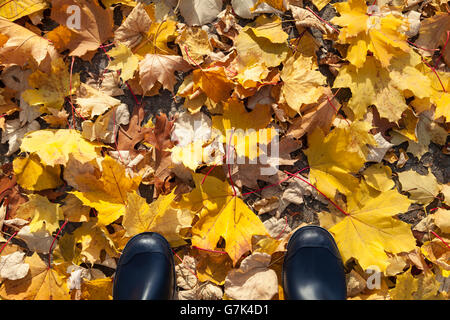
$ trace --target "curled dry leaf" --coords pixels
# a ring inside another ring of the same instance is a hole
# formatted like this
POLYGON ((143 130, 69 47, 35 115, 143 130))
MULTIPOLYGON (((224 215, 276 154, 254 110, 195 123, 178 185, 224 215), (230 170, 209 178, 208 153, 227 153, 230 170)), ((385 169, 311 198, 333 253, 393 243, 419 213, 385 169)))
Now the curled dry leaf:
POLYGON ((104 114, 98 117, 95 121, 87 120, 82 123, 82 133, 83 137, 90 141, 94 141, 96 140, 111 144, 115 143, 118 130, 120 125, 127 125, 129 122, 130 115, 126 104, 121 103, 104 114))
POLYGON ((92 118, 96 116, 101 115, 106 111, 111 108, 119 106, 121 103, 121 101, 106 94, 92 87, 85 84, 81 84, 80 89, 80 94, 76 99, 76 103, 79 107, 79 112, 82 117, 87 118, 92 118))
POLYGON ((278 219, 275 217, 271 217, 271 218, 263 222, 267 230, 271 237, 278 239, 282 239, 287 237, 288 235, 292 230, 291 228, 288 224, 286 219, 278 219))
POLYGON ((51 61, 55 60, 59 56, 52 44, 43 38, 28 29, 6 19, 0 16, 0 34, 9 38, 0 50, 0 56, 3 64, 17 65, 22 66, 30 62, 30 57, 34 60, 37 65, 49 71, 51 61))
POLYGON ((195 258, 188 255, 183 256, 183 261, 175 266, 177 285, 179 287, 186 290, 190 290, 194 288, 198 285, 198 279, 196 276, 196 263, 195 258))
POLYGON ((366 287, 367 282, 366 281, 361 275, 354 270, 351 270, 351 272, 347 274, 346 274, 347 294, 348 297, 353 297, 363 292, 366 287))
POLYGON ((441 240, 442 239, 448 244, 450 239, 442 238, 441 239, 434 239, 430 241, 425 242, 421 248, 422 253, 427 259, 435 264, 441 268, 442 273, 444 277, 450 276, 450 252, 447 247, 445 243, 441 240))
POLYGON ((367 161, 379 163, 382 161, 386 154, 388 150, 394 146, 395 145, 388 142, 383 136, 380 132, 376 134, 375 133, 374 138, 377 144, 376 146, 370 145, 369 148, 369 152, 366 158, 367 161))
POLYGON ((222 0, 185 0, 180 2, 179 7, 180 12, 187 24, 191 26, 196 25, 203 25, 211 22, 215 20, 217 16, 222 10, 222 0))
POLYGON ((0 277, 4 279, 15 280, 24 278, 27 274, 30 268, 29 264, 23 262, 25 256, 25 252, 16 251, 16 252, 6 255, 0 257, 0 277))
POLYGON ((229 272, 225 280, 225 294, 233 299, 242 300, 269 300, 278 293, 278 281, 276 272, 268 267, 271 260, 271 256, 265 253, 255 252, 242 261, 239 269, 234 269, 229 272))
POLYGON ((48 253, 51 245, 54 239, 48 231, 44 229, 41 229, 35 232, 30 232, 30 226, 27 225, 22 228, 21 229, 16 236, 18 238, 22 240, 26 243, 29 250, 38 252, 43 253, 48 253))
POLYGON ((12 120, 7 120, 5 126, 5 130, 2 134, 1 144, 2 143, 8 142, 9 147, 7 152, 5 156, 9 156, 15 152, 20 148, 23 138, 27 133, 40 129, 40 124, 35 120, 29 123, 22 127, 19 119, 14 119, 12 120))
POLYGON ((25 257, 25 263, 30 265, 30 269, 26 276, 22 281, 10 280, 6 280, 0 289, 0 296, 15 300, 70 300, 70 296, 68 288, 66 284, 66 276, 64 272, 54 268, 48 268, 47 264, 43 262, 37 253, 35 253, 30 257, 25 257))
POLYGON ((310 11, 300 7, 290 5, 289 7, 295 20, 295 24, 300 33, 306 27, 313 27, 319 29, 323 33, 329 33, 334 32, 332 28, 320 20, 310 11))
POLYGON ((245 19, 253 19, 257 15, 263 13, 274 14, 278 14, 282 13, 282 12, 271 6, 267 3, 269 1, 251 0, 232 0, 231 2, 233 9, 237 15, 245 19))
POLYGON ((436 225, 441 231, 445 233, 450 234, 450 211, 442 208, 439 208, 438 210, 433 213, 433 218, 436 225))
POLYGON ((23 204, 17 211, 17 217, 24 219, 31 219, 29 227, 31 233, 37 232, 40 230, 47 230, 51 234, 59 228, 59 221, 63 219, 63 214, 61 208, 59 204, 50 202, 47 198, 38 194, 28 194, 29 201, 23 204))
POLYGON ((331 90, 325 88, 323 93, 316 102, 307 105, 300 108, 301 117, 295 118, 286 135, 299 139, 304 135, 311 132, 316 128, 320 128, 324 133, 329 131, 335 117, 341 106, 337 99, 332 97, 331 90))
POLYGON ((115 40, 120 42, 132 49, 138 45, 142 40, 145 34, 150 28, 152 21, 147 13, 143 4, 139 2, 133 9, 123 22, 119 28, 115 31, 114 36, 115 40))
POLYGON ((209 282, 205 282, 196 286, 195 288, 189 290, 179 291, 178 294, 178 299, 181 300, 218 300, 222 299, 223 293, 222 288, 214 284, 209 282))
MULTIPOLYGON (((442 12, 438 12, 428 19, 421 22, 419 32, 419 37, 416 41, 415 44, 420 47, 425 48, 429 48, 434 49, 444 45, 448 40, 448 32, 450 29, 450 20, 447 13, 442 12)), ((447 64, 450 63, 450 51, 448 47, 443 54, 443 57, 447 64)), ((426 50, 422 50, 424 55, 430 55, 430 52, 426 50)))

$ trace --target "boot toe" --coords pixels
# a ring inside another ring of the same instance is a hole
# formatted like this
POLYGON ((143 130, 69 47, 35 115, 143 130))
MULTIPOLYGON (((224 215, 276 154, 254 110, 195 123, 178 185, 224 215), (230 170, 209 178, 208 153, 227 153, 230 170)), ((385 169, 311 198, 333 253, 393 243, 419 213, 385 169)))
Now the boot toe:
POLYGON ((332 236, 326 229, 316 226, 308 226, 298 229, 288 242, 287 250, 283 266, 283 274, 282 281, 286 299, 305 300, 340 300, 346 298, 346 290, 345 273, 340 253, 332 236))
POLYGON ((157 233, 151 232, 146 232, 137 235, 130 239, 124 249, 118 263, 114 279, 113 296, 114 300, 168 300, 174 297, 176 283, 173 256, 170 246, 166 239, 157 233))
POLYGON ((166 239, 161 235, 157 233, 153 232, 145 232, 136 235, 129 240, 126 245, 124 249, 120 258, 121 264, 125 264, 132 260, 134 256, 144 253, 160 253, 168 257, 172 255, 170 246, 166 239))

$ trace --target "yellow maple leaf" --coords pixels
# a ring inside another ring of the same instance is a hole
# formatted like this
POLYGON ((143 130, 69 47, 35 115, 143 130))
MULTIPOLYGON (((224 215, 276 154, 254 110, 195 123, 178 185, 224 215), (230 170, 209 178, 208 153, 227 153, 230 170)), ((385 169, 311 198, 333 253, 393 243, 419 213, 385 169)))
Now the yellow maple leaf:
POLYGON ((120 76, 124 82, 134 77, 134 72, 138 69, 139 61, 138 57, 135 55, 133 53, 129 47, 119 42, 116 47, 110 50, 108 53, 111 58, 114 58, 114 60, 109 62, 107 69, 114 70, 121 70, 120 76))
POLYGON ((266 129, 271 120, 271 107, 268 105, 259 105, 252 112, 247 112, 243 103, 236 99, 229 99, 223 106, 223 115, 212 116, 212 127, 218 129, 222 134, 222 142, 235 148, 238 157, 247 157, 252 160, 259 156, 261 151, 259 144, 268 144, 276 134, 275 130, 270 128, 266 129))
POLYGON ((251 8, 251 11, 254 11, 260 4, 265 3, 276 9, 281 11, 285 11, 286 10, 283 4, 283 0, 258 0, 254 6, 255 7, 251 8))
POLYGON ((51 41, 51 42, 58 51, 59 52, 61 52, 67 49, 72 37, 74 36, 74 34, 71 29, 70 29, 63 25, 60 25, 54 29, 50 31, 46 34, 46 38, 51 41))
POLYGON ((288 58, 283 64, 283 69, 280 74, 280 76, 283 82, 282 91, 283 96, 290 108, 300 113, 300 109, 303 104, 308 104, 317 102, 324 92, 324 86, 326 83, 326 79, 316 68, 311 57, 306 57, 301 54, 297 53, 288 58))
POLYGON ((17 183, 27 190, 38 191, 55 188, 63 184, 62 180, 60 178, 61 169, 58 165, 54 167, 41 165, 38 155, 32 154, 24 158, 17 158, 13 160, 13 165, 14 173, 17 178, 17 183))
POLYGON ((169 18, 159 23, 151 23, 149 30, 144 34, 142 34, 142 40, 133 50, 134 53, 142 58, 147 54, 175 55, 177 55, 176 51, 168 47, 167 43, 173 41, 178 37, 177 26, 176 28, 177 22, 169 18))
POLYGON ((198 247, 211 250, 217 250, 218 241, 222 238, 225 240, 225 250, 233 261, 234 266, 245 252, 252 250, 252 244, 251 240, 254 235, 269 235, 264 225, 257 215, 251 211, 243 201, 235 195, 231 186, 227 183, 213 176, 208 176, 202 185, 203 175, 199 174, 192 174, 197 187, 188 194, 184 195, 179 204, 181 208, 188 208, 198 215, 198 221, 192 226, 192 245, 198 247))
POLYGON ((316 6, 319 11, 321 11, 329 2, 330 4, 330 0, 312 0, 313 4, 316 6))
POLYGON ((50 166, 60 165, 66 165, 70 156, 82 163, 86 163, 100 156, 101 143, 90 142, 82 137, 78 131, 70 129, 46 129, 29 132, 25 135, 22 141, 21 148, 22 151, 38 154, 42 164, 50 166))
POLYGON ((432 300, 439 299, 439 295, 438 290, 441 284, 436 280, 434 275, 432 272, 428 271, 419 275, 416 277, 413 276, 410 271, 407 271, 397 277, 396 286, 392 289, 388 291, 392 300, 432 300))
POLYGON ((78 109, 81 116, 90 119, 98 115, 100 115, 111 108, 119 106, 121 103, 121 101, 111 96, 84 83, 82 83, 80 87, 80 95, 76 99, 76 104, 80 107, 76 109, 78 109))
POLYGON ((213 49, 209 39, 208 33, 204 30, 199 27, 192 27, 186 26, 181 32, 175 41, 179 46, 184 59, 191 64, 196 65, 194 64, 201 65, 204 61, 204 56, 213 53, 213 49))
POLYGON ((380 61, 383 68, 389 66, 391 58, 400 53, 409 51, 410 49, 406 40, 407 36, 401 32, 401 28, 408 25, 406 21, 391 13, 387 14, 380 12, 368 15, 368 8, 364 0, 349 0, 346 2, 332 4, 341 16, 335 17, 330 22, 342 26, 338 38, 338 42, 348 44, 350 44, 346 58, 357 68, 361 68, 365 62, 368 50, 370 50, 375 58, 380 61))
POLYGON ((81 285, 81 300, 113 300, 112 294, 113 290, 113 278, 99 278, 101 279, 88 280, 84 280, 81 285))
POLYGON ((365 122, 359 123, 354 121, 354 123, 335 129, 325 136, 322 130, 317 129, 308 136, 308 142, 309 148, 304 151, 307 157, 310 168, 310 181, 320 190, 329 197, 334 198, 336 190, 346 195, 351 194, 358 184, 358 180, 349 173, 357 173, 363 165, 368 151, 366 143, 375 144, 375 140, 368 132, 369 128, 365 122))
POLYGON ((418 114, 423 111, 428 110, 434 105, 435 109, 434 117, 436 120, 442 117, 445 122, 450 122, 450 108, 448 107, 450 104, 450 72, 442 72, 435 69, 436 74, 424 63, 423 63, 417 67, 422 73, 428 77, 431 82, 430 86, 428 87, 431 92, 429 96, 430 97, 416 98, 411 102, 418 114))
POLYGON ((70 77, 68 67, 61 57, 52 61, 50 73, 42 72, 41 70, 37 70, 30 75, 28 79, 30 86, 37 89, 31 89, 25 90, 22 94, 22 98, 31 106, 42 106, 41 112, 51 113, 47 110, 52 109, 60 110, 63 106, 65 97, 69 95, 74 94, 80 83, 79 73, 72 74, 72 83, 70 89, 70 77))
POLYGON ((288 38, 288 34, 283 31, 280 18, 275 16, 271 18, 261 15, 252 23, 243 28, 235 39, 235 45, 237 53, 237 60, 239 71, 256 64, 262 64, 266 67, 273 67, 278 66, 281 62, 285 60, 289 52, 289 48, 286 42, 288 38))
MULTIPOLYGON (((450 252, 446 244, 449 243, 449 239, 444 237, 440 239, 436 238, 431 241, 427 241, 422 245, 421 249, 421 253, 430 261, 440 267, 443 277, 450 277, 450 252), (442 242, 444 241, 447 243, 442 242)), ((446 214, 448 220, 449 213, 444 211, 443 209, 440 209, 442 214, 446 214)), ((437 212, 432 215, 435 216, 437 212)), ((436 217, 432 217, 435 219, 436 223, 436 217)))
POLYGON ((400 172, 399 171, 398 176, 402 187, 402 191, 406 191, 410 194, 409 198, 422 204, 428 204, 435 199, 440 190, 437 181, 436 177, 429 171, 426 175, 422 175, 412 170, 400 172))
POLYGON ((17 213, 18 217, 25 219, 32 219, 30 223, 30 232, 36 232, 42 229, 47 230, 50 234, 55 231, 59 228, 59 221, 64 219, 63 213, 61 208, 59 204, 55 203, 51 203, 46 197, 35 194, 28 195, 29 201, 23 204, 18 208, 17 213))
POLYGON ((37 253, 35 253, 30 257, 26 257, 24 262, 30 265, 29 271, 26 277, 18 281, 16 280, 5 280, 0 287, 0 295, 3 299, 18 300, 70 300, 70 295, 66 280, 67 276, 62 271, 57 268, 48 268, 47 264, 43 262, 37 253))
POLYGON ((186 244, 179 233, 181 228, 191 227, 193 216, 189 210, 177 209, 172 206, 176 195, 173 190, 169 195, 161 195, 154 201, 150 204, 147 204, 146 200, 133 192, 128 193, 128 197, 122 224, 126 231, 126 236, 130 237, 140 233, 149 231, 153 232, 157 232, 163 235, 173 247, 175 247, 186 244))
POLYGON ((131 7, 135 7, 137 4, 138 3, 134 0, 102 0, 102 2, 106 7, 110 7, 114 4, 118 4, 118 3, 126 5, 131 7))
POLYGON ((345 218, 340 217, 336 220, 341 220, 328 230, 333 234, 341 254, 344 261, 346 261, 353 257, 357 260, 362 268, 366 270, 374 266, 378 267, 383 273, 389 264, 387 252, 394 253, 407 252, 413 250, 417 244, 408 224, 392 217, 396 215, 405 212, 409 207, 412 202, 405 196, 398 193, 397 190, 389 190, 385 192, 378 192, 362 182, 357 189, 351 194, 347 196, 347 208, 345 218))
POLYGON ((24 16, 26 16, 44 9, 48 7, 48 2, 43 0, 17 0, 13 1, 7 0, 2 0, 0 3, 0 16, 5 18, 11 21, 14 21, 24 16))
POLYGON ((348 103, 348 106, 354 114, 355 119, 360 119, 365 115, 368 106, 375 105, 381 117, 394 121, 398 121, 403 113, 408 107, 405 101, 406 92, 412 92, 416 97, 421 98, 429 97, 432 93, 429 79, 419 70, 415 66, 420 63, 420 57, 414 53, 399 56, 393 59, 390 68, 382 68, 374 57, 367 57, 363 66, 359 69, 351 65, 347 65, 341 68, 337 77, 333 85, 335 88, 342 87, 349 87, 352 92, 352 96, 348 103))
POLYGON ((109 156, 106 156, 101 164, 102 168, 102 175, 96 184, 91 188, 84 192, 77 191, 71 192, 82 201, 85 206, 88 206, 96 209, 98 213, 98 225, 107 225, 116 220, 124 214, 127 201, 127 193, 137 190, 141 180, 141 177, 137 176, 133 178, 128 177, 125 171, 125 167, 121 164, 109 156))
POLYGON ((101 251, 105 250, 110 257, 114 257, 118 254, 113 244, 110 240, 106 235, 107 231, 97 226, 94 218, 92 221, 82 223, 82 225, 74 231, 74 244, 81 244, 81 250, 80 255, 83 262, 87 262, 92 265, 97 262, 101 262, 101 251))
POLYGON ((200 88, 205 94, 215 102, 224 101, 228 99, 234 86, 233 82, 228 78, 223 67, 217 66, 203 69, 194 69, 193 74, 194 89, 200 88))
POLYGON ((364 177, 366 182, 372 187, 379 191, 387 191, 391 189, 395 186, 395 182, 392 179, 392 172, 391 168, 380 163, 381 164, 374 164, 365 169, 362 173, 364 177))

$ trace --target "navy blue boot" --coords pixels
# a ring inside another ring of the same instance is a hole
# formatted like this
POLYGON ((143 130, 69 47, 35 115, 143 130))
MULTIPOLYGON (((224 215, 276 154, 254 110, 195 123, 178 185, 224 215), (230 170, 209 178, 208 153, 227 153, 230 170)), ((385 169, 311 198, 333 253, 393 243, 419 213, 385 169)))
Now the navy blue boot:
POLYGON ((346 283, 343 262, 336 244, 331 234, 324 228, 317 226, 309 225, 299 229, 290 237, 287 247, 287 251, 284 258, 282 277, 282 283, 286 300, 346 300, 346 283))
POLYGON ((173 254, 170 246, 166 239, 160 234, 152 232, 145 232, 132 237, 126 245, 119 259, 114 279, 113 292, 113 300, 169 300, 174 299, 176 291, 176 283, 173 254))

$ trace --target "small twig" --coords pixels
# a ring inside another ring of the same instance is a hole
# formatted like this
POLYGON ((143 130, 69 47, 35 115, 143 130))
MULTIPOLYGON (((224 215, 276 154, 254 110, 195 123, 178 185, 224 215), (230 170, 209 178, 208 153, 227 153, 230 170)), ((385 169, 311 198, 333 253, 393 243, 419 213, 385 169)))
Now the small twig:
POLYGON ((234 130, 232 130, 232 132, 230 136, 228 147, 227 156, 227 165, 228 169, 229 177, 233 191, 234 196, 236 196, 237 195, 234 184, 232 177, 231 171, 231 167, 229 162, 230 150, 231 143, 231 139, 233 136, 234 130))
POLYGON ((433 231, 430 230, 430 232, 434 235, 441 241, 450 249, 450 245, 443 240, 440 236, 433 231))
POLYGON ((9 237, 6 242, 0 249, 0 254, 9 242, 18 232, 17 230, 16 232, 9 237))
POLYGON ((124 131, 126 130, 122 128, 120 124, 119 123, 118 127, 121 132, 128 138, 131 140, 133 140, 133 138, 126 133, 128 132, 124 131))
POLYGON ((196 246, 192 246, 192 247, 202 251, 205 251, 215 253, 224 254, 228 254, 227 252, 223 251, 214 250, 202 248, 196 246))
POLYGON ((181 263, 180 264, 185 266, 197 279, 199 279, 195 271, 193 270, 188 266, 183 264, 183 260, 181 258, 175 251, 175 250, 172 249, 173 254, 179 259, 181 263))
POLYGON ((48 268, 46 269, 50 269, 51 267, 51 259, 52 249, 55 241, 62 230, 69 221, 67 220, 65 220, 65 221, 58 231, 52 242, 50 247, 49 250, 48 264, 48 268))
POLYGON ((335 28, 327 21, 323 19, 319 16, 313 11, 308 7, 305 8, 309 11, 314 15, 320 20, 326 24, 335 31, 339 34, 340 32, 339 30, 335 28))
POLYGON ((334 202, 328 197, 323 193, 316 187, 312 184, 304 179, 300 177, 285 170, 284 172, 287 174, 291 175, 301 180, 306 183, 312 187, 323 196, 334 206, 341 212, 345 215, 348 216, 350 216, 350 214, 346 212, 341 208, 334 202))

